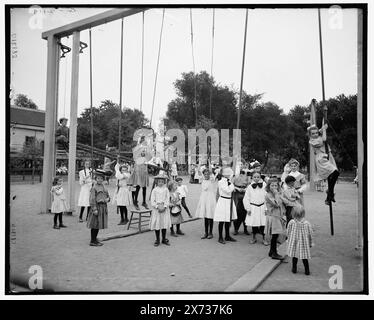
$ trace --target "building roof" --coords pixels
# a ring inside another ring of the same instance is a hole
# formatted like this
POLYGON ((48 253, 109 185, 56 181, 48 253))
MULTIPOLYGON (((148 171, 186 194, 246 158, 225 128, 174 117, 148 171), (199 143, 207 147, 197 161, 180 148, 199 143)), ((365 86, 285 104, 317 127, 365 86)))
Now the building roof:
POLYGON ((24 108, 11 106, 10 111, 10 120, 12 124, 20 124, 24 125, 40 127, 44 128, 45 126, 45 111, 29 109, 28 108, 24 108))

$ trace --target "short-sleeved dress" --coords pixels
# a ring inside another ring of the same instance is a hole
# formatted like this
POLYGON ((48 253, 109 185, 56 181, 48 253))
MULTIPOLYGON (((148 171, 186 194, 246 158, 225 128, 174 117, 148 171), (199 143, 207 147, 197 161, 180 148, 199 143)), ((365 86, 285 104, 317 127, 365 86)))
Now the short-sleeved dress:
POLYGON ((324 141, 320 135, 319 137, 314 139, 312 137, 309 141, 309 143, 313 148, 315 156, 315 160, 316 174, 313 181, 318 181, 322 180, 327 179, 329 175, 337 169, 337 167, 333 155, 329 152, 329 159, 327 159, 327 155, 325 151, 324 141))
POLYGON ((78 201, 78 206, 83 207, 89 207, 90 205, 89 199, 90 197, 90 192, 92 185, 93 181, 91 175, 91 169, 84 169, 80 171, 79 172, 79 183, 81 187, 80 190, 78 201))
POLYGON ((213 219, 216 206, 216 191, 217 187, 213 176, 212 178, 208 180, 203 179, 201 186, 201 193, 199 201, 197 207, 195 215, 196 218, 206 218, 213 219))
POLYGON ((265 202, 267 210, 266 213, 266 217, 265 234, 269 236, 275 234, 284 234, 286 230, 285 225, 286 227, 285 210, 282 198, 279 194, 273 195, 272 193, 268 192, 265 197, 265 202))
POLYGON ((122 174, 119 170, 119 166, 120 165, 116 164, 115 169, 116 173, 115 176, 117 180, 117 185, 114 194, 113 198, 113 202, 117 204, 117 206, 128 206, 132 204, 132 198, 131 193, 127 184, 128 181, 130 177, 130 174, 126 172, 122 174))
POLYGON ((95 184, 91 189, 90 198, 90 202, 91 210, 87 222, 87 227, 91 229, 106 229, 108 226, 108 215, 107 204, 106 200, 109 196, 108 192, 103 185, 95 184), (98 212, 98 215, 94 215, 93 212, 96 208, 98 212))
POLYGON ((297 258, 302 259, 310 259, 311 257, 310 249, 313 241, 313 233, 311 225, 308 221, 304 220, 298 221, 293 219, 288 223, 287 234, 287 238, 288 236, 287 242, 288 246, 287 247, 287 252, 288 256, 297 258))
POLYGON ((171 222, 170 213, 168 209, 169 205, 170 197, 169 191, 166 186, 162 187, 156 186, 152 191, 151 196, 151 200, 152 212, 150 222, 150 230, 155 230, 166 229, 171 227, 171 222), (165 211, 159 212, 157 208, 161 202, 165 208, 165 211))

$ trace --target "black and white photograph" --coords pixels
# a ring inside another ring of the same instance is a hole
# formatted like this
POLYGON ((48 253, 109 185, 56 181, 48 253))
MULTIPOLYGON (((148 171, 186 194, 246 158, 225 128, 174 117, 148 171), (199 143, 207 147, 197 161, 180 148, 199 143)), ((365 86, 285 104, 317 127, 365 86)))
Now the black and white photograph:
MULTIPOLYGON (((367 3, 253 3, 153 4, 61 3, 52 4, 5 4, 5 115, 6 194, 5 215, 5 295, 111 294, 192 295, 253 295, 270 294, 274 295, 343 294, 367 295, 368 291, 367 92, 367 3)), ((149 306, 138 314, 153 314, 149 306)))

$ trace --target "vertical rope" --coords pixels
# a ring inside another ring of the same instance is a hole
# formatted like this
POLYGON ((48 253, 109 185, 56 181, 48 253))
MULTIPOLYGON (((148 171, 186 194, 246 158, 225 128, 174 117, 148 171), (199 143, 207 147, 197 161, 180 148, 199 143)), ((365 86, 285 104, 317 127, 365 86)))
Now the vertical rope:
POLYGON ((121 39, 120 44, 121 42, 120 57, 120 86, 119 105, 119 121, 118 148, 118 155, 120 155, 121 149, 121 134, 122 126, 121 122, 122 118, 122 101, 123 77, 123 38, 124 24, 124 20, 122 17, 121 24, 121 39))
POLYGON ((93 162, 93 101, 92 96, 93 98, 92 83, 92 42, 91 27, 89 30, 89 41, 90 53, 89 51, 90 59, 90 67, 89 65, 90 71, 90 111, 91 131, 91 165, 92 169, 94 167, 93 162))
POLYGON ((193 67, 194 85, 194 103, 193 101, 195 112, 195 125, 197 125, 197 87, 196 83, 195 64, 194 52, 193 37, 193 24, 192 13, 192 9, 190 9, 190 20, 191 38, 191 43, 192 57, 193 67))
POLYGON ((244 71, 245 61, 246 45, 247 31, 248 13, 248 9, 246 9, 246 14, 245 25, 244 36, 243 53, 242 60, 241 79, 240 86, 239 101, 237 117, 237 129, 239 129, 240 123, 240 117, 242 102, 242 91, 243 85, 244 71))
POLYGON ((141 85, 140 102, 140 111, 142 111, 142 106, 143 88, 143 82, 144 64, 144 10, 142 13, 142 49, 141 71, 141 85))
POLYGON ((160 33, 159 41, 158 56, 157 60, 156 73, 155 78, 153 95, 152 106, 151 116, 150 123, 150 127, 152 127, 152 123, 154 107, 156 91, 156 87, 157 83, 158 75, 159 64, 160 54, 162 39, 163 30, 164 20, 165 9, 163 9, 162 20, 161 28, 160 33))
POLYGON ((64 95, 63 112, 65 119, 66 117, 66 94, 67 78, 67 57, 65 57, 65 71, 64 76, 65 74, 64 89, 64 95))
POLYGON ((210 72, 211 78, 210 92, 209 105, 209 118, 212 119, 212 99, 213 81, 213 71, 214 53, 214 41, 215 23, 215 10, 213 7, 212 18, 212 37, 211 56, 211 68, 210 72))

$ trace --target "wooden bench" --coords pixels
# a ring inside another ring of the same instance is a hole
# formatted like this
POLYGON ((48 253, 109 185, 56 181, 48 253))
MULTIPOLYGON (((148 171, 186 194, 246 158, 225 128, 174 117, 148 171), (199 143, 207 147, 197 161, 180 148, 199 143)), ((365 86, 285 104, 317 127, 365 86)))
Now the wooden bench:
POLYGON ((141 210, 132 209, 130 210, 131 214, 127 229, 129 230, 130 226, 132 228, 138 229, 138 232, 141 233, 142 231, 142 227, 148 226, 150 219, 152 211, 151 209, 147 209, 141 210), (136 214, 139 216, 134 218, 134 214, 136 214), (133 226, 131 225, 136 225, 138 226, 133 226))

